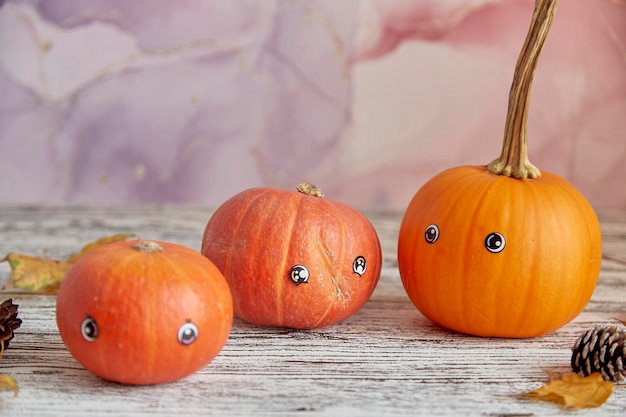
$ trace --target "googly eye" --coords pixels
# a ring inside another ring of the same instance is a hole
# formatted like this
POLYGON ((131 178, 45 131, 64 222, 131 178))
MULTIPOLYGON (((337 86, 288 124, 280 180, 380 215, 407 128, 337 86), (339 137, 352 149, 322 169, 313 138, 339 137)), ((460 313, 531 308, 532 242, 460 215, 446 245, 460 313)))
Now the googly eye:
POLYGON ((439 236, 439 229, 437 225, 433 224, 431 224, 426 228, 425 235, 425 239, 427 243, 431 244, 436 242, 439 236))
POLYGON ((97 323, 90 315, 81 323, 81 333, 85 340, 91 342, 95 341, 99 334, 99 331, 97 323))
POLYGON ((178 341, 183 345, 189 345, 194 342, 197 338, 199 333, 196 325, 189 321, 187 321, 179 328, 178 333, 178 341))
POLYGON ((304 283, 308 283, 309 278, 310 274, 308 269, 302 265, 296 265, 291 268, 290 273, 290 279, 297 285, 304 283))
POLYGON ((363 256, 359 256, 354 259, 353 264, 353 272, 361 276, 364 274, 367 268, 367 264, 365 259, 363 256))
POLYGON ((503 235, 497 232, 493 232, 488 235, 485 240, 485 246, 487 250, 493 253, 498 253, 502 251, 506 245, 506 241, 503 235))

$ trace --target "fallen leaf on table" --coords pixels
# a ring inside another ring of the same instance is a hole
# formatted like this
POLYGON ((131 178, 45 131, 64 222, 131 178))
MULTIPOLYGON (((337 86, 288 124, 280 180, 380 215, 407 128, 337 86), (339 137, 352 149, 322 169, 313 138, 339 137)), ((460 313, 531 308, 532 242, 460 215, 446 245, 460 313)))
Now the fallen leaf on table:
POLYGON ((594 373, 586 377, 583 377, 576 374, 570 374, 564 375, 559 379, 549 381, 546 385, 528 393, 524 394, 524 397, 553 402, 571 408, 585 408, 600 407, 611 396, 614 386, 613 382, 605 381, 600 373, 594 373))
POLYGON ((126 240, 135 236, 132 234, 117 234, 101 238, 86 245, 77 253, 73 254, 66 260, 58 260, 45 257, 40 257, 14 253, 10 253, 0 260, 0 262, 8 262, 11 269, 8 282, 2 289, 20 289, 28 292, 43 293, 56 293, 66 273, 74 262, 88 252, 102 246, 107 244, 126 240))
POLYGON ((66 260, 71 264, 73 263, 82 256, 88 252, 97 248, 105 245, 111 243, 128 240, 136 235, 130 234, 117 234, 115 235, 107 236, 96 240, 96 241, 91 242, 84 246, 79 253, 73 254, 66 260))
POLYGON ((0 391, 12 391, 14 395, 18 395, 19 389, 17 383, 17 382, 11 375, 7 374, 0 374, 0 391))
POLYGON ((72 263, 41 257, 37 257, 13 253, 10 253, 0 261, 8 261, 11 268, 11 273, 8 281, 4 289, 22 289, 31 292, 56 292, 65 274, 70 267, 72 263))

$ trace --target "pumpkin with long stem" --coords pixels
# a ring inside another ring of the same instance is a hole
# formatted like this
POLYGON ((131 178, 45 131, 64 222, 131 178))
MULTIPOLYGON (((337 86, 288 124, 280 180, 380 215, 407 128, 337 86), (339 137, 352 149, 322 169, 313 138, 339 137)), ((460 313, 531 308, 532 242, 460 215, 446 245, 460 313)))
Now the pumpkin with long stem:
POLYGON ((518 60, 510 93, 503 147, 500 157, 486 166, 462 166, 443 171, 425 183, 410 202, 401 224, 398 243, 398 262, 403 285, 410 299, 425 316, 443 326, 459 332, 481 336, 510 337, 532 337, 548 333, 568 323, 582 311, 592 296, 599 274, 601 258, 601 234, 598 219, 590 204, 574 186, 562 177, 539 170, 528 161, 526 125, 533 73, 557 6, 557 0, 537 0, 529 31, 518 60))

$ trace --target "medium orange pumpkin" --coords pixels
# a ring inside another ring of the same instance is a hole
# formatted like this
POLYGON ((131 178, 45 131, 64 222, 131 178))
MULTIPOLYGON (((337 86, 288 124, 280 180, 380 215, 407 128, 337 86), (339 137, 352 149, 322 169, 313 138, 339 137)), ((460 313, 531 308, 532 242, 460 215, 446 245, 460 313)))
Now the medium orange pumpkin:
POLYGON ((555 0, 538 0, 528 39, 519 60, 512 89, 502 156, 488 166, 468 166, 449 169, 433 177, 414 196, 405 213, 399 233, 398 248, 399 269, 404 287, 411 300, 424 315, 440 325, 460 332, 482 336, 517 337, 532 337, 550 332, 569 322, 583 310, 593 293, 599 273, 601 258, 601 232, 596 214, 582 194, 570 183, 557 175, 541 172, 528 161, 525 124, 532 72, 556 7, 555 0), (539 44, 533 44, 539 36, 539 44))
POLYGON ((233 319, 232 299, 227 283, 218 268, 198 252, 177 244, 144 240, 113 243, 91 251, 81 257, 68 271, 59 289, 56 308, 56 318, 60 334, 69 351, 87 370, 105 379, 127 384, 153 384, 173 381, 189 375, 208 364, 222 349, 228 338, 233 319))
POLYGON ((253 324, 307 329, 330 325, 350 317, 366 303, 378 282, 382 265, 381 249, 376 231, 367 218, 356 210, 344 204, 325 199, 316 187, 301 183, 296 192, 267 188, 253 188, 235 195, 218 208, 207 223, 202 244, 201 252, 216 264, 228 281, 233 297, 235 314, 253 324))

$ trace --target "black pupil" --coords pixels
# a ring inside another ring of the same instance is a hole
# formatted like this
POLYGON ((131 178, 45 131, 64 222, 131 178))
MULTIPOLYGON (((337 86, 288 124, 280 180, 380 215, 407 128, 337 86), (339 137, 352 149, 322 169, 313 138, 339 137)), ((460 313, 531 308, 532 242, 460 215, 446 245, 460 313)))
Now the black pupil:
POLYGON ((309 273, 307 268, 301 265, 295 265, 297 266, 293 266, 290 272, 290 276, 292 281, 297 285, 308 282, 309 273))
POLYGON ((191 340, 195 338, 195 332, 192 328, 188 328, 184 330, 182 336, 183 341, 187 341, 191 340))
POLYGON ((504 239, 502 235, 494 232, 488 235, 485 241, 485 246, 486 244, 487 249, 493 252, 498 252, 502 250, 503 248, 504 243, 504 239))
POLYGON ((85 332, 86 336, 93 337, 96 335, 96 330, 95 323, 92 321, 85 325, 85 332))
POLYGON ((89 341, 94 341, 98 336, 98 326, 95 320, 88 316, 81 325, 81 331, 84 338, 89 341))
POLYGON ((427 242, 432 243, 437 239, 437 231, 435 227, 432 226, 426 229, 425 238, 427 242))

